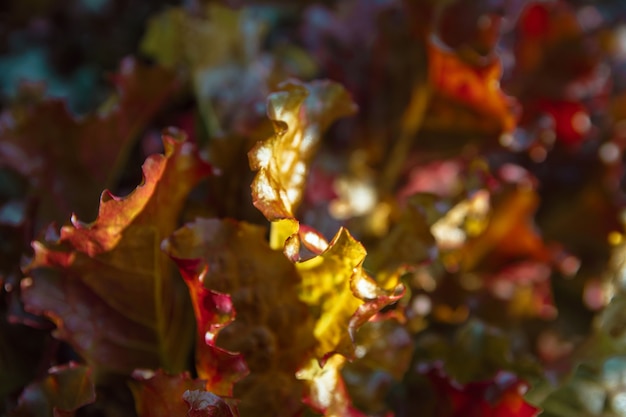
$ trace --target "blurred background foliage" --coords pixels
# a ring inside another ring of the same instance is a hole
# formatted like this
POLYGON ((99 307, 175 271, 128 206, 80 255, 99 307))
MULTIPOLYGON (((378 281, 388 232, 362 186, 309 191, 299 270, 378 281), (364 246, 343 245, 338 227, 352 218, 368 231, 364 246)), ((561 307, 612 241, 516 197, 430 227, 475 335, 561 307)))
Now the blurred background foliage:
MULTIPOLYGON (((355 0, 343 1, 5 0, 0 3, 0 258, 2 297, 0 301, 0 390, 6 410, 15 404, 24 386, 51 366, 79 359, 76 352, 50 335, 52 324, 23 310, 19 295, 21 256, 30 254, 30 241, 43 234, 51 221, 63 224, 74 211, 85 221, 95 218, 98 194, 106 187, 123 196, 141 181, 140 165, 146 156, 161 150, 159 131, 170 124, 181 128, 221 173, 191 193, 182 220, 215 216, 266 224, 262 214, 254 208, 249 187, 253 179, 247 154, 254 144, 273 135, 276 125, 267 120, 267 97, 287 79, 329 79, 344 85, 359 111, 331 125, 307 165, 308 174, 296 218, 329 239, 344 225, 369 251, 364 267, 381 283, 398 273, 408 289, 401 301, 384 310, 390 319, 365 324, 356 338, 356 359, 343 367, 343 377, 355 407, 371 415, 506 416, 534 416, 538 405, 546 416, 626 416, 626 347, 624 343, 625 191, 624 150, 626 146, 626 3, 621 0, 355 0), (531 388, 525 398, 533 405, 514 411, 484 405, 525 390, 527 381, 531 388), (42 154, 45 168, 31 162, 42 154)), ((94 406, 85 414, 97 415, 132 402, 129 393, 103 386, 99 395, 117 406, 94 406)), ((323 110, 325 102, 314 97, 309 107, 323 110)))

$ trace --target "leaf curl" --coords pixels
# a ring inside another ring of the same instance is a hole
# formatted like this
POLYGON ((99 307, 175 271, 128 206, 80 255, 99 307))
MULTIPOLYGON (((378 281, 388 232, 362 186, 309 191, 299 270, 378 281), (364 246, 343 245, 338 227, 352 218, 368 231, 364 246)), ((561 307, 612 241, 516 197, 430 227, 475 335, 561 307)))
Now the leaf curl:
MULTIPOLYGON (((163 245, 167 254, 175 260, 188 283, 194 282, 210 294, 229 294, 237 314, 236 319, 216 335, 215 343, 217 347, 242 354, 250 371, 249 375, 234 384, 234 396, 241 400, 239 408, 242 415, 292 416, 302 411, 303 385, 295 377, 296 372, 309 356, 315 342, 312 333, 312 320, 306 305, 299 300, 297 289, 300 278, 294 266, 280 251, 271 249, 266 240, 264 228, 233 220, 197 219, 174 233, 163 245)), ((197 304, 196 315, 201 326, 202 316, 215 307, 197 304)), ((209 372, 201 361, 196 360, 199 374, 209 372)))
POLYGON ((22 282, 22 298, 28 311, 45 316, 56 324, 55 336, 69 343, 93 367, 97 376, 108 372, 128 374, 135 368, 164 368, 174 372, 184 369, 192 340, 189 298, 165 254, 159 252, 161 240, 174 230, 179 213, 190 190, 199 180, 211 172, 211 167, 200 159, 194 146, 173 131, 164 136, 165 155, 151 155, 143 165, 144 181, 127 197, 115 197, 108 191, 103 192, 98 217, 93 223, 84 224, 73 215, 71 224, 62 227, 59 239, 33 241, 34 257, 24 271, 30 276, 22 282))
POLYGON ((91 217, 96 213, 98 193, 115 179, 126 158, 129 147, 166 101, 179 88, 179 82, 174 72, 158 67, 148 67, 131 58, 126 58, 121 62, 119 72, 112 76, 117 92, 99 111, 79 119, 71 114, 61 99, 37 100, 14 106, 2 113, 0 124, 0 166, 8 166, 29 179, 33 194, 39 202, 38 216, 40 221, 46 223, 52 221, 63 222, 72 211, 83 217, 91 217))
POLYGON ((383 289, 363 271, 362 265, 366 252, 363 246, 351 236, 347 229, 342 228, 329 244, 327 249, 318 256, 295 264, 302 278, 300 297, 307 304, 318 309, 314 333, 318 341, 316 356, 323 363, 336 352, 348 358, 354 358, 354 334, 358 328, 385 306, 398 300, 404 294, 404 287, 396 281, 389 284, 390 290, 383 289))
POLYGON ((210 392, 204 390, 205 381, 191 379, 187 372, 176 375, 169 375, 160 370, 155 372, 138 370, 133 373, 133 379, 129 384, 134 397, 137 414, 142 417, 196 416, 217 417, 234 417, 235 413, 226 400, 210 392))
POLYGON ((295 217, 295 213, 302 199, 306 176, 312 158, 320 144, 322 134, 335 120, 353 114, 356 110, 356 106, 351 100, 347 91, 339 84, 329 81, 315 81, 308 83, 291 80, 280 85, 278 91, 268 97, 268 116, 274 124, 275 135, 259 143, 248 153, 251 170, 258 171, 251 186, 254 205, 270 220, 295 217))

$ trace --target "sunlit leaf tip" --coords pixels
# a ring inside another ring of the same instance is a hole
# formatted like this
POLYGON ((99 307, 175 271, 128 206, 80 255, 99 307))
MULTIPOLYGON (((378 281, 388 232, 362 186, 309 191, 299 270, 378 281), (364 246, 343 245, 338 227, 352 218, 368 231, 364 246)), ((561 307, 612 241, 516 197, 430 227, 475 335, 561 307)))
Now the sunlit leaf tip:
MULTIPOLYGON (((141 184, 127 196, 123 197, 114 196, 108 189, 102 192, 97 219, 93 223, 86 224, 78 220, 75 214, 71 217, 72 226, 66 226, 61 229, 61 241, 70 243, 78 250, 92 256, 111 250, 123 237, 123 230, 140 216, 157 215, 156 211, 168 212, 179 210, 190 188, 202 178, 213 173, 213 168, 198 156, 195 144, 188 142, 184 133, 176 129, 170 128, 163 132, 164 154, 155 154, 148 157, 142 167, 143 178, 141 184), (185 181, 185 186, 180 182, 185 181)), ((167 223, 173 223, 173 219, 167 219, 167 223)))
POLYGON ((384 307, 398 300, 403 295, 404 287, 396 282, 391 290, 385 290, 363 271, 362 264, 367 252, 362 244, 353 238, 346 228, 341 228, 325 250, 318 256, 295 264, 302 278, 300 296, 303 301, 319 310, 314 332, 318 342, 316 354, 322 364, 336 352, 348 358, 354 358, 354 347, 353 338, 357 329, 384 307))
POLYGON ((254 205, 261 211, 268 220, 275 220, 285 218, 293 218, 302 199, 307 172, 312 158, 319 147, 322 136, 326 130, 335 120, 355 113, 356 107, 346 90, 339 84, 326 80, 307 83, 291 80, 281 84, 278 91, 271 94, 268 99, 268 116, 274 124, 274 135, 266 140, 258 143, 248 154, 251 169, 258 172, 251 185, 254 205))

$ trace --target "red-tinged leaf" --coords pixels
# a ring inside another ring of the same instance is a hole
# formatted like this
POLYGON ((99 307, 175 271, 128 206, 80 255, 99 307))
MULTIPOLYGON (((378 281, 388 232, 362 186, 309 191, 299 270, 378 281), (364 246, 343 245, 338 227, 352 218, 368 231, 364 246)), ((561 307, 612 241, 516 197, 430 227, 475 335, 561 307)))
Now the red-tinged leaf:
POLYGON ((236 417, 237 415, 225 401, 218 396, 207 391, 195 390, 192 391, 188 390, 183 395, 184 401, 188 404, 189 410, 187 414, 190 417, 236 417))
POLYGON ((386 320, 366 323, 360 330, 356 337, 356 342, 359 347, 358 358, 344 365, 342 372, 346 385, 355 405, 369 415, 382 415, 390 409, 387 399, 394 385, 398 385, 410 367, 414 347, 412 337, 404 325, 394 320, 386 320))
MULTIPOLYGON (((242 415, 292 416, 302 411, 301 399, 303 394, 302 383, 295 378, 295 373, 308 358, 315 342, 312 335, 312 321, 307 308, 298 298, 297 286, 300 279, 294 266, 280 251, 271 249, 265 238, 265 229, 233 220, 199 219, 179 230, 164 242, 163 248, 177 263, 192 293, 197 292, 196 315, 200 327, 206 325, 202 320, 215 321, 224 324, 224 320, 214 318, 216 313, 219 317, 232 309, 220 294, 228 294, 237 313, 236 320, 222 328, 215 338, 216 346, 242 354, 251 373, 234 385, 234 396, 240 400, 239 409, 242 415), (203 305, 198 294, 208 294, 203 305)), ((212 371, 204 368, 205 364, 196 360, 199 375, 212 371)), ((233 375, 234 369, 224 370, 226 375, 233 375)), ((206 337, 200 334, 201 341, 206 337)))
POLYGON ((307 391, 303 399, 306 404, 326 416, 364 416, 354 408, 341 375, 341 370, 347 358, 355 359, 354 342, 358 329, 377 314, 382 308, 399 300, 406 291, 396 275, 385 277, 388 290, 382 288, 364 272, 362 265, 366 252, 362 245, 352 237, 343 227, 329 244, 317 231, 292 219, 282 219, 272 223, 271 243, 275 249, 283 248, 287 257, 294 262, 301 276, 300 297, 314 311, 315 325, 313 331, 317 341, 313 357, 297 371, 297 378, 307 382, 307 391), (307 247, 315 256, 300 262, 300 244, 307 247))
POLYGON ((193 144, 170 135, 164 135, 165 155, 151 155, 143 165, 144 181, 127 197, 116 197, 106 190, 102 195, 98 218, 92 224, 85 224, 72 217, 72 224, 63 227, 58 241, 33 241, 34 258, 25 270, 30 275, 23 283, 23 300, 28 311, 46 316, 56 324, 55 336, 69 343, 92 366, 97 375, 110 372, 128 374, 135 368, 155 369, 161 367, 172 372, 184 370, 193 338, 191 310, 183 282, 179 279, 166 255, 159 251, 161 240, 173 231, 187 194, 199 180, 210 173, 210 167, 200 159, 193 144))
POLYGON ((190 416, 196 415, 201 416, 233 416, 228 404, 221 398, 214 394, 204 391, 206 382, 202 380, 192 380, 187 372, 177 375, 169 375, 160 370, 156 372, 140 370, 133 372, 133 380, 129 384, 135 400, 135 407, 139 417, 153 417, 190 416))
POLYGON ((216 345, 217 337, 220 329, 230 324, 235 318, 236 314, 230 296, 206 289, 203 284, 205 271, 201 272, 196 280, 193 270, 186 269, 184 260, 177 260, 189 289, 197 321, 196 350, 196 366, 198 374, 201 378, 206 380, 206 389, 221 395, 231 395, 234 384, 250 373, 243 355, 231 352, 216 345), (189 271, 193 275, 188 275, 189 271))
POLYGON ((308 405, 314 410, 322 414, 326 417, 365 417, 365 415, 353 407, 350 397, 346 389, 341 370, 347 358, 339 355, 334 355, 327 360, 322 368, 318 360, 312 359, 297 372, 297 378, 307 381, 308 391, 303 398, 304 403, 308 405))
POLYGON ((440 417, 534 417, 539 414, 540 409, 526 402, 522 395, 528 390, 528 385, 512 374, 504 372, 500 372, 491 380, 471 382, 464 384, 460 384, 446 376, 439 367, 432 367, 424 372, 431 384, 437 397, 437 402, 435 416, 440 417))
POLYGON ((52 221, 63 222, 72 211, 82 217, 92 218, 96 210, 98 193, 114 181, 126 157, 128 148, 156 113, 177 88, 178 84, 174 73, 158 67, 147 67, 130 58, 122 61, 119 73, 112 77, 118 92, 115 100, 108 102, 101 111, 79 119, 70 114, 64 103, 59 100, 47 100, 15 107, 4 112, 0 117, 0 165, 9 166, 30 180, 34 196, 39 202, 39 220, 44 223, 52 221))
POLYGON ((161 370, 155 371, 157 372, 137 370, 132 373, 133 380, 128 382, 134 397, 136 410, 139 417, 157 417, 180 416, 185 416, 189 408, 183 399, 183 394, 188 390, 203 389, 206 383, 201 380, 192 380, 187 372, 177 375, 168 375, 161 370))
POLYGON ((305 225, 301 225, 297 220, 289 218, 274 221, 271 223, 270 236, 270 248, 277 250, 282 250, 286 257, 293 262, 299 261, 322 254, 328 247, 328 243, 323 235, 313 228, 305 225))
POLYGON ((350 320, 348 330, 354 344, 356 333, 360 327, 374 317, 385 307, 401 299, 405 293, 405 287, 399 283, 399 276, 393 276, 393 280, 396 284, 395 288, 390 291, 384 290, 365 273, 361 265, 355 270, 355 274, 350 281, 350 288, 354 296, 364 301, 354 313, 350 320))
POLYGON ((556 140, 570 147, 576 146, 585 140, 592 127, 588 111, 582 103, 569 100, 556 100, 540 99, 533 102, 526 103, 524 111, 524 119, 531 120, 547 116, 551 131, 555 134, 556 140))
POLYGON ((523 258, 544 262, 549 262, 552 257, 552 253, 544 243, 534 223, 534 215, 539 203, 539 197, 533 189, 526 187, 518 187, 508 192, 505 192, 495 206, 488 222, 484 230, 466 243, 462 249, 461 266, 464 270, 470 270, 486 263, 492 266, 502 262, 523 258))
POLYGON ((318 256, 295 264, 302 278, 300 297, 305 303, 317 310, 314 334, 318 341, 315 351, 316 357, 323 363, 336 352, 348 358, 354 358, 354 335, 358 328, 384 307, 398 300, 403 295, 404 287, 396 281, 388 283, 391 290, 383 289, 363 271, 362 264, 366 254, 364 247, 350 235, 346 229, 342 228, 330 243, 327 249, 318 256))
POLYGON ((515 317, 536 317, 546 319, 553 319, 557 313, 553 298, 550 279, 552 272, 551 267, 545 263, 528 261, 510 265, 487 279, 486 285, 493 295, 498 298, 507 301, 508 312, 515 317))
POLYGON ((500 88, 501 66, 497 60, 483 66, 472 66, 459 58, 456 54, 442 49, 436 45, 430 42, 428 49, 429 76, 430 84, 434 92, 430 110, 424 121, 424 128, 428 130, 441 131, 452 131, 463 134, 478 133, 496 136, 504 132, 510 132, 515 128, 517 118, 513 110, 512 98, 507 97, 500 88))
POLYGON ((268 116, 274 123, 275 135, 258 144, 248 153, 251 169, 258 172, 251 186, 254 204, 265 216, 268 220, 276 220, 284 218, 293 218, 303 197, 305 181, 311 160, 320 144, 322 134, 335 120, 353 114, 356 110, 356 106, 351 100, 347 91, 338 84, 328 81, 316 81, 309 83, 303 83, 296 81, 289 81, 280 85, 280 90, 270 95, 268 101, 268 116))
POLYGON ((40 381, 34 382, 25 388, 19 399, 17 408, 10 414, 15 417, 69 417, 74 415, 74 411, 83 406, 94 402, 96 398, 94 383, 91 369, 87 366, 71 363, 67 365, 50 368, 46 377, 40 381))

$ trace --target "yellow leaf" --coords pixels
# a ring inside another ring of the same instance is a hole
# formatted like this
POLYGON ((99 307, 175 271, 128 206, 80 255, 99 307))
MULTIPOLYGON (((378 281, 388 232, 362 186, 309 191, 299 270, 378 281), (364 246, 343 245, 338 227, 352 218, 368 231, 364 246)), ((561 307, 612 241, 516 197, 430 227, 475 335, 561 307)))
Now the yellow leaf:
POLYGON ((354 348, 353 341, 355 330, 386 305, 398 300, 403 295, 404 287, 396 282, 394 290, 388 291, 384 290, 362 270, 362 264, 366 254, 364 247, 350 235, 346 229, 341 228, 324 252, 314 258, 295 264, 302 278, 300 299, 310 306, 315 307, 319 312, 315 323, 314 334, 318 342, 316 349, 316 356, 322 363, 336 352, 348 358, 354 358, 354 348))
MULTIPOLYGON (((176 262, 191 291, 196 307, 195 311, 199 329, 205 330, 214 327, 216 312, 220 313, 213 300, 200 297, 203 292, 212 292, 218 304, 224 305, 231 302, 237 317, 230 323, 223 323, 215 337, 215 346, 243 355, 250 373, 241 380, 238 361, 225 362, 223 357, 216 357, 203 332, 198 333, 197 369, 200 376, 220 384, 222 390, 229 384, 235 382, 233 394, 240 400, 239 409, 242 416, 292 416, 301 413, 302 383, 295 378, 295 373, 310 357, 315 341, 312 334, 313 320, 306 305, 298 298, 299 275, 294 266, 280 251, 271 249, 265 238, 265 228, 235 220, 197 219, 174 233, 163 245, 165 250, 176 262), (224 368, 219 373, 220 364, 224 368)), ((218 393, 229 394, 226 390, 218 393)))
POLYGON ((254 205, 270 220, 293 218, 302 198, 306 178, 311 160, 320 144, 323 132, 337 119, 353 114, 356 110, 356 106, 351 100, 346 90, 339 84, 329 81, 315 81, 307 84, 296 81, 289 81, 280 85, 280 90, 270 95, 268 101, 268 117, 273 121, 275 134, 267 140, 258 143, 248 154, 251 168, 258 172, 251 186, 254 205))

